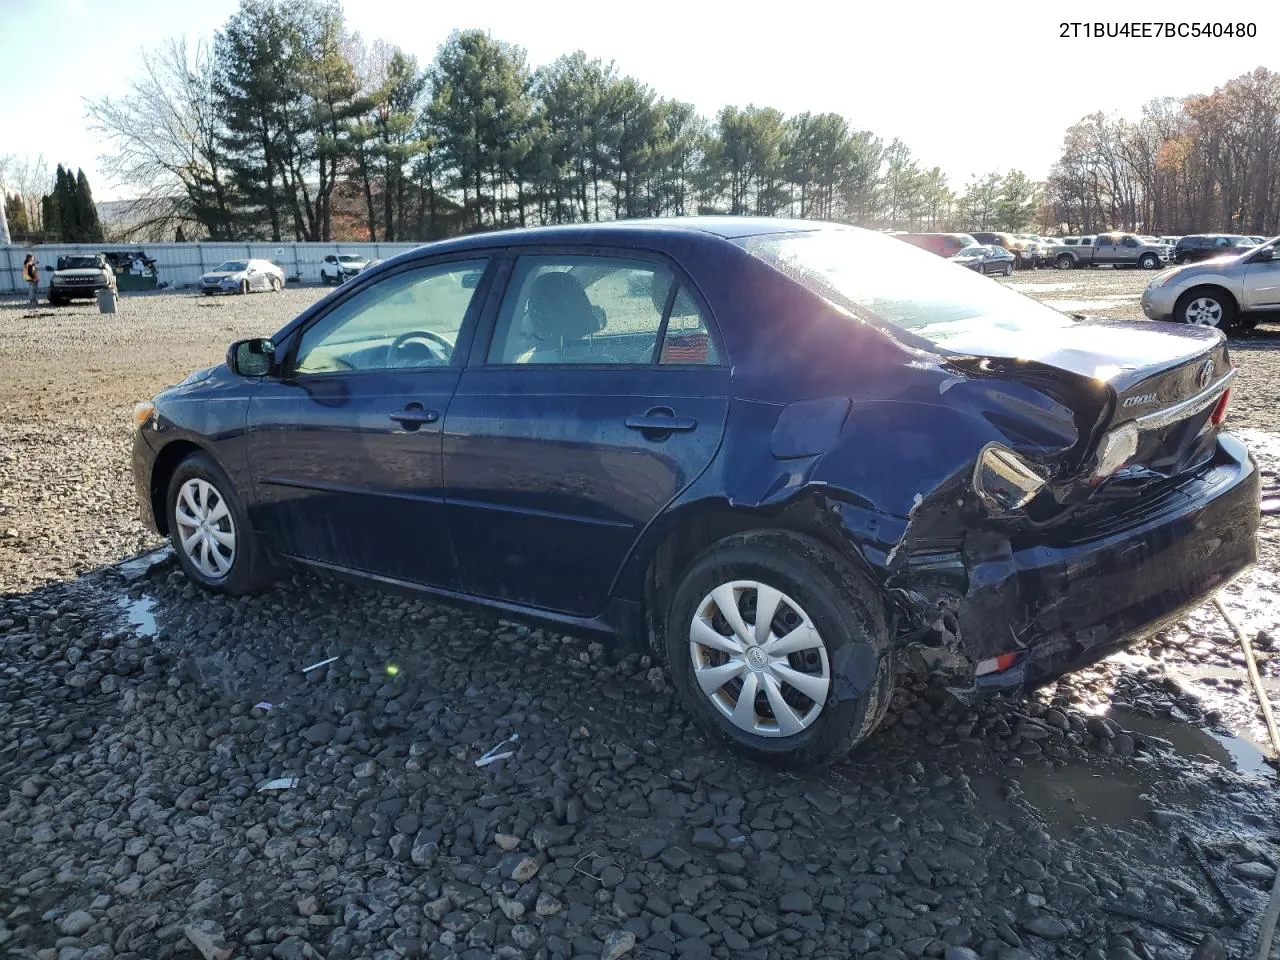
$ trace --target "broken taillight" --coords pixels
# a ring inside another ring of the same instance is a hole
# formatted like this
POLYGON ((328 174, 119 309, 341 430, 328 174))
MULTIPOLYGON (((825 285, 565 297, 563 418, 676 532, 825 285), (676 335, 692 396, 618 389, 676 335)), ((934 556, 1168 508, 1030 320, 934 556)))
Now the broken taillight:
POLYGON ((1221 396, 1216 405, 1209 419, 1210 424, 1217 426, 1221 424, 1225 419, 1229 403, 1231 390, 1227 389, 1221 396))
POLYGON ((980 661, 975 666, 975 675, 980 676, 1002 672, 1012 666, 1018 658, 1018 653, 1013 652, 1000 655, 996 657, 980 661))

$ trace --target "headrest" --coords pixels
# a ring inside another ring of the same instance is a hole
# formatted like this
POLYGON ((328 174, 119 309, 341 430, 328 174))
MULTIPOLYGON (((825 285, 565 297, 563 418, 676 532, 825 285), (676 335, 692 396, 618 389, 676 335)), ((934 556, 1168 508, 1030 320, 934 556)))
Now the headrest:
POLYGON ((538 275, 531 285, 528 303, 528 312, 536 335, 543 339, 555 341, 579 340, 599 331, 600 323, 581 283, 568 272, 552 272, 538 275))

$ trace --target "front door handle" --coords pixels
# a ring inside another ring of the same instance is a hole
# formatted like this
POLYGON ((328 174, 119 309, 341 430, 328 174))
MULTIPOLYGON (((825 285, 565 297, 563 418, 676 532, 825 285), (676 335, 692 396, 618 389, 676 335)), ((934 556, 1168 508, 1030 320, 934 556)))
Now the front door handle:
POLYGON ((440 418, 437 411, 424 409, 423 405, 415 401, 407 404, 403 410, 391 413, 390 418, 398 423, 406 430, 411 431, 419 429, 422 425, 434 423, 440 418))
POLYGON ((628 416, 625 421, 626 428, 638 430, 648 439, 662 439, 674 432, 686 432, 694 430, 697 424, 695 419, 687 417, 677 417, 669 407, 656 407, 649 410, 644 414, 628 416))

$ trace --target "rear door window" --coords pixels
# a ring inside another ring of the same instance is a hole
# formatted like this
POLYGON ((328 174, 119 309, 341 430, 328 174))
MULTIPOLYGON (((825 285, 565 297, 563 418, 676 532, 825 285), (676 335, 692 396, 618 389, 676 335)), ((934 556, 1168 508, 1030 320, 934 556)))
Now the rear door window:
POLYGON ((668 267, 654 262, 602 256, 526 256, 518 259, 502 305, 486 361, 490 364, 543 365, 651 365, 656 361, 665 364, 718 364, 718 353, 697 303, 668 267), (661 337, 664 344, 660 354, 656 349, 661 337))

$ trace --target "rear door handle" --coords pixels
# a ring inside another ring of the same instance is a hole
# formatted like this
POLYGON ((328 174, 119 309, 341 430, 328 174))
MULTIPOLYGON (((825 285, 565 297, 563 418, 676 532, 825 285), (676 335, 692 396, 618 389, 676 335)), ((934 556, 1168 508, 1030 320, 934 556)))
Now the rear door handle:
POLYGON ((406 430, 410 431, 419 429, 422 425, 436 422, 439 418, 438 412, 433 410, 426 410, 421 403, 411 401, 403 410, 391 413, 390 418, 398 423, 406 430))
POLYGON ((694 430, 698 422, 693 418, 676 416, 670 408, 658 407, 651 409, 644 414, 628 416, 624 422, 627 428, 641 431, 649 439, 659 439, 673 432, 686 432, 694 430))

